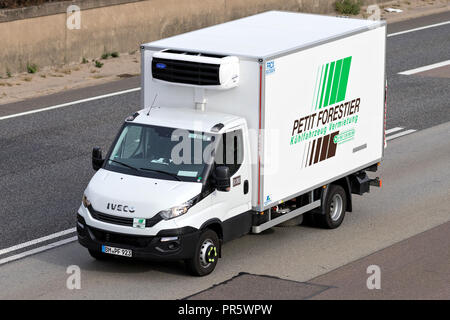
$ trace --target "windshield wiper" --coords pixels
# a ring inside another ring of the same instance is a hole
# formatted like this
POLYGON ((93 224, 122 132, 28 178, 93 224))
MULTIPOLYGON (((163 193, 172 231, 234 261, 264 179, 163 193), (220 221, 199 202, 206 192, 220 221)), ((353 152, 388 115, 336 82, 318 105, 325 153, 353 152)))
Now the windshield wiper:
POLYGON ((134 170, 138 171, 143 170, 147 171, 151 171, 168 175, 174 178, 179 181, 183 181, 175 174, 159 170, 147 168, 140 168, 140 169, 119 161, 111 159, 107 159, 110 161, 117 163, 134 170))
POLYGON ((160 170, 153 169, 147 168, 140 168, 140 170, 151 171, 164 174, 168 175, 174 178, 179 181, 183 181, 175 174, 171 173, 160 170))
POLYGON ((122 162, 116 160, 110 159, 107 160, 109 161, 113 161, 111 162, 117 163, 129 168, 134 170, 139 171, 139 169, 137 168, 122 162))

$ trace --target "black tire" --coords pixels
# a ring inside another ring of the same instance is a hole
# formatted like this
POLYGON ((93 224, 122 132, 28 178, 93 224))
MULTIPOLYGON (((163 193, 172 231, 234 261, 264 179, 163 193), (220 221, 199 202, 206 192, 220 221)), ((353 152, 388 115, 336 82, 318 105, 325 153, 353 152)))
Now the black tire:
POLYGON ((201 234, 197 243, 194 257, 185 261, 189 272, 193 275, 198 276, 204 276, 210 274, 215 268, 217 264, 220 247, 220 243, 219 239, 217 235, 213 230, 207 229, 201 234))
POLYGON ((88 249, 90 256, 97 260, 103 261, 111 259, 111 256, 99 251, 91 250, 93 249, 88 249))
POLYGON ((316 214, 314 218, 318 225, 320 227, 328 229, 334 229, 340 226, 344 220, 346 209, 347 201, 346 197, 346 193, 343 187, 339 185, 330 185, 328 191, 326 195, 325 204, 325 214, 316 214))

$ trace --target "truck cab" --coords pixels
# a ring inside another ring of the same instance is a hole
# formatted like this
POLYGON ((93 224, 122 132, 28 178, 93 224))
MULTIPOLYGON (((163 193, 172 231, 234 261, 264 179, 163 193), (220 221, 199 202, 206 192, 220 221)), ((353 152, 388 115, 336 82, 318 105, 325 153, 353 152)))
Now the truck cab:
POLYGON ((115 250, 114 243, 120 243, 121 248, 113 253, 133 256, 138 258, 169 259, 188 259, 193 256, 202 230, 210 228, 216 231, 217 238, 205 239, 205 243, 209 244, 205 250, 211 250, 212 257, 203 252, 205 266, 212 266, 220 252, 220 243, 249 232, 251 227, 250 155, 246 121, 242 118, 221 113, 171 108, 160 108, 155 106, 148 110, 142 110, 127 118, 104 159, 98 149, 93 150, 93 166, 97 171, 87 187, 83 196, 83 202, 79 209, 78 227, 81 241, 95 257, 105 257, 105 251, 115 250), (119 238, 121 233, 128 236, 119 238))

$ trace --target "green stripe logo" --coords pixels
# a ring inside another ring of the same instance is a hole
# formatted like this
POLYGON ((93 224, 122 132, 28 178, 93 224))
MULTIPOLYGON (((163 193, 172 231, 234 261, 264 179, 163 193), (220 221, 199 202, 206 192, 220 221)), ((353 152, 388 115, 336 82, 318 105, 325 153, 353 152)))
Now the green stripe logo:
POLYGON ((328 63, 327 63, 319 67, 318 73, 316 77, 316 81, 313 105, 317 110, 342 101, 345 99, 352 56, 328 63), (320 77, 318 76, 320 71, 320 77))

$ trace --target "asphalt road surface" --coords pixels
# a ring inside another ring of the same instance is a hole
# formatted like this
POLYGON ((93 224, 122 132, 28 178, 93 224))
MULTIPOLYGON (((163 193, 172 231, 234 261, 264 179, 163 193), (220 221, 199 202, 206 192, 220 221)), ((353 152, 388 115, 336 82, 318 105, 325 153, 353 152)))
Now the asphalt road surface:
MULTIPOLYGON (((294 282, 316 281, 318 286, 331 288, 303 298, 358 298, 357 293, 364 297, 450 298, 449 292, 438 286, 433 295, 427 288, 420 292, 420 282, 399 287, 395 284, 407 282, 390 259, 385 258, 390 255, 400 260, 406 256, 392 246, 411 243, 411 248, 433 255, 434 264, 417 264, 414 272, 426 278, 429 273, 437 275, 432 281, 450 283, 448 250, 450 237, 444 226, 450 219, 450 89, 450 73, 440 77, 416 75, 405 76, 397 73, 450 59, 450 24, 387 37, 388 114, 387 129, 402 128, 399 132, 412 129, 418 131, 390 141, 379 174, 383 179, 383 188, 362 197, 354 196, 354 212, 348 214, 343 225, 338 230, 328 231, 303 227, 275 228, 261 235, 250 235, 224 245, 223 257, 213 275, 202 278, 186 277, 182 263, 103 263, 92 260, 86 251, 75 242, 16 261, 5 263, 13 257, 74 236, 75 215, 84 189, 93 173, 90 162, 91 146, 100 146, 107 150, 124 118, 139 108, 140 92, 135 91, 51 110, 9 118, 14 113, 23 112, 138 86, 138 79, 129 79, 91 88, 77 90, 0 107, 0 183, 2 190, 0 201, 0 215, 3 222, 0 227, 0 298, 184 298, 195 294, 244 272, 254 275, 271 275, 294 282), (366 274, 359 274, 350 282, 351 270, 363 270, 365 265, 379 262, 383 278, 392 280, 382 283, 382 290, 366 292, 366 274), (66 267, 77 264, 82 269, 82 290, 66 289, 66 267), (68 229, 65 235, 20 248, 21 244, 68 229), (434 241, 418 241, 421 235, 434 241), (414 288, 415 295, 408 296, 408 289, 414 288), (372 261, 375 251, 381 256, 372 261), (330 287, 340 287, 343 291, 336 291, 330 287), (447 248, 447 254, 442 254, 442 248, 447 248)), ((450 12, 389 25, 388 34, 450 20, 450 12)), ((268 290, 273 298, 286 298, 281 290, 268 290)))

